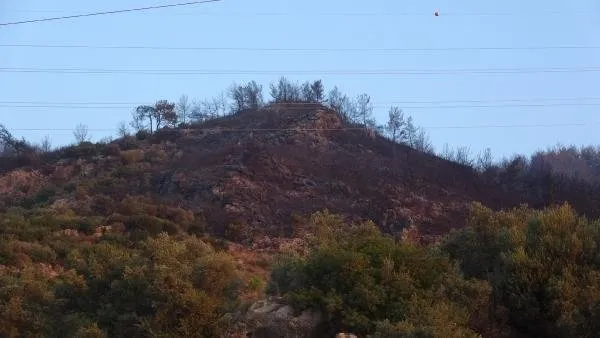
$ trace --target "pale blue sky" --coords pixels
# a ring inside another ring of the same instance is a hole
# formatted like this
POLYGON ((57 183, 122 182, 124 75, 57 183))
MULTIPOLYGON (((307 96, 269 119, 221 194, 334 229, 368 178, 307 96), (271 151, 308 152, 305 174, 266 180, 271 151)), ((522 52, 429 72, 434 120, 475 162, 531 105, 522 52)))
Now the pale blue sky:
MULTIPOLYGON (((72 44, 185 47, 364 48, 441 48, 474 47, 600 46, 600 4, 597 0, 551 1, 509 0, 505 1, 445 0, 393 1, 389 0, 339 1, 224 0, 220 3, 0 27, 0 44, 72 44), (432 15, 436 8, 441 10, 440 18, 432 15)), ((412 102, 397 104, 424 127, 491 125, 513 125, 590 123, 586 126, 456 129, 428 128, 437 150, 445 144, 470 146, 474 152, 490 146, 496 155, 526 153, 557 144, 600 144, 600 133, 595 132, 600 125, 600 72, 483 74, 462 73, 429 75, 335 75, 324 73, 301 75, 280 74, 258 75, 169 75, 9 73, 0 71, 0 121, 10 129, 33 128, 73 129, 80 121, 93 129, 115 129, 119 121, 128 120, 133 107, 119 106, 114 109, 17 108, 6 101, 83 102, 129 102, 150 103, 162 98, 175 101, 183 93, 198 99, 214 96, 234 82, 255 80, 266 86, 280 75, 299 81, 321 78, 329 89, 335 84, 344 92, 353 96, 366 91, 377 105, 375 116, 381 121, 385 120, 387 108, 392 102, 412 102), (436 108, 432 101, 458 101, 482 100, 482 103, 444 103, 440 105, 491 105, 495 107, 436 108), (496 107, 507 104, 548 104, 552 106, 520 107, 496 107), (554 99, 550 101, 513 102, 488 102, 492 100, 532 100, 554 99)), ((107 68, 111 69, 316 71, 321 70, 433 70, 503 68, 579 68, 600 67, 600 48, 520 50, 360 51, 293 52, 245 51, 91 49, 0 47, 0 68, 107 68)), ((54 3, 41 0, 0 1, 0 22, 173 3, 177 1, 108 0, 99 2, 64 0, 54 3)), ((13 134, 37 141, 49 133, 54 145, 72 142, 73 136, 70 130, 38 131, 15 130, 13 134)), ((97 139, 115 131, 92 131, 92 136, 97 139)))

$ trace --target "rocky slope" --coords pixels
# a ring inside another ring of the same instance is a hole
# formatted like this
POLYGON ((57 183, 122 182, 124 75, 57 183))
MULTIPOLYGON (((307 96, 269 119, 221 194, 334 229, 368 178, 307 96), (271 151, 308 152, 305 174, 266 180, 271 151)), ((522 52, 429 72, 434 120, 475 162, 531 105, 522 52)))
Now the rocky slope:
POLYGON ((478 200, 494 208, 515 205, 520 200, 485 184, 471 169, 394 143, 368 130, 344 124, 338 114, 322 106, 293 106, 273 105, 260 111, 246 112, 206 122, 188 129, 164 129, 142 140, 133 137, 117 140, 107 145, 82 145, 57 152, 32 165, 5 173, 0 179, 1 199, 4 206, 38 203, 60 206, 65 204, 80 213, 106 216, 123 212, 123 202, 127 197, 159 202, 185 211, 204 221, 202 227, 214 234, 243 242, 255 241, 265 237, 286 236, 292 234, 294 215, 302 216, 324 208, 350 217, 372 219, 387 232, 397 233, 410 224, 416 225, 424 236, 436 236, 462 224, 469 202, 478 200))

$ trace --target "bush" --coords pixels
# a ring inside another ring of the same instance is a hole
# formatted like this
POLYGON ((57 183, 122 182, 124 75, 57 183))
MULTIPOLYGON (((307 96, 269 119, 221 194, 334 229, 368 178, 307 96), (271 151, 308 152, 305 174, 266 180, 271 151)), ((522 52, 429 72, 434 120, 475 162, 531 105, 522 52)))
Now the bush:
POLYGON ((539 211, 524 208, 495 213, 477 203, 472 210, 469 227, 451 234, 442 246, 443 250, 460 261, 465 274, 489 280, 493 290, 493 297, 497 312, 504 308, 508 309, 508 320, 515 327, 526 334, 554 337, 592 337, 600 328, 600 262, 600 222, 587 220, 578 216, 568 204, 539 211))
POLYGON ((126 165, 131 164, 137 163, 143 160, 144 156, 144 154, 142 150, 138 149, 133 149, 131 150, 127 150, 123 151, 120 153, 120 157, 122 161, 122 163, 126 165))
POLYGON ((309 222, 312 231, 306 238, 314 247, 307 256, 287 256, 282 258, 273 270, 271 282, 268 289, 270 293, 281 293, 298 309, 310 308, 318 309, 324 313, 326 320, 326 334, 344 331, 365 335, 376 333, 377 323, 388 320, 398 333, 427 331, 438 334, 449 334, 453 336, 474 336, 468 325, 471 313, 485 306, 488 292, 484 283, 462 280, 456 268, 447 258, 429 249, 406 243, 396 243, 392 238, 382 235, 372 223, 344 224, 341 219, 327 213, 316 213, 309 222), (432 317, 438 304, 445 308, 443 312, 432 317))
POLYGON ((136 136, 136 139, 140 141, 145 140, 151 135, 149 131, 145 130, 141 130, 137 132, 135 136, 136 136))

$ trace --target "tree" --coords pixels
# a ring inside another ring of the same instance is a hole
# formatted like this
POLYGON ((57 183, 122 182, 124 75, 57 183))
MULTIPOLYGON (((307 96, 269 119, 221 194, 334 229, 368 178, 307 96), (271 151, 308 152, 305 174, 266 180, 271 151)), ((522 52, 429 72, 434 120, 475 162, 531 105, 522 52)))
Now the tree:
POLYGON ((341 112, 345 96, 339 90, 337 86, 334 86, 329 92, 327 102, 330 108, 338 112, 341 112))
POLYGON ((48 152, 52 150, 51 140, 49 135, 45 135, 40 144, 40 150, 43 152, 48 152))
POLYGON ((429 137, 429 136, 426 131, 423 127, 418 127, 417 129, 416 136, 413 141, 413 143, 412 147, 415 149, 428 154, 434 154, 434 148, 429 137))
POLYGON ((472 167, 474 163, 471 157, 471 153, 469 148, 467 147, 458 147, 456 152, 455 155, 455 162, 459 163, 460 164, 472 167))
POLYGON ((19 155, 23 153, 33 151, 32 146, 23 138, 20 140, 16 139, 8 130, 4 125, 0 124, 0 150, 3 155, 12 155, 14 154, 19 155))
POLYGON ((403 112, 399 107, 391 106, 388 112, 388 120, 385 129, 392 141, 397 142, 401 140, 405 137, 405 133, 404 128, 406 123, 403 112))
POLYGON ((154 107, 147 105, 139 105, 133 113, 133 119, 130 125, 137 131, 147 130, 148 126, 151 134, 153 131, 154 107), (148 120, 148 122, 144 121, 148 120))
POLYGON ((314 100, 319 103, 323 101, 324 97, 324 87, 321 80, 317 80, 312 83, 311 87, 313 95, 314 100))
POLYGON ((303 83, 302 88, 302 100, 306 102, 313 102, 316 100, 315 97, 313 90, 310 83, 307 81, 303 83))
POLYGON ((259 108, 263 105, 262 86, 254 81, 250 81, 245 85, 238 85, 234 84, 230 89, 229 94, 234 103, 232 110, 233 113, 237 113, 247 109, 255 110, 259 108))
POLYGON ((430 154, 434 154, 434 149, 431 143, 429 136, 424 128, 415 126, 412 117, 409 116, 406 121, 406 125, 404 129, 406 136, 404 142, 409 146, 416 150, 430 154))
POLYGON ((276 84, 271 83, 270 88, 270 93, 275 103, 284 103, 301 102, 301 89, 298 85, 291 82, 286 78, 282 76, 276 84))
POLYGON ((77 143, 81 144, 81 143, 89 141, 90 138, 88 128, 86 125, 79 123, 76 127, 73 133, 76 141, 77 143))
POLYGON ((442 158, 449 161, 454 161, 455 157, 454 150, 449 147, 448 143, 445 143, 443 147, 442 152, 438 155, 442 158))
POLYGON ((357 96, 356 101, 356 115, 355 119, 364 126, 368 126, 368 121, 372 119, 373 105, 372 105, 370 96, 364 93, 357 96))
POLYGON ((479 170, 484 172, 488 170, 493 167, 493 159, 490 148, 486 148, 483 152, 478 155, 477 162, 477 166, 479 170))
POLYGON ((123 121, 119 123, 118 128, 118 133, 119 137, 126 137, 130 135, 127 125, 124 121, 123 121))
POLYGON ((191 112, 191 104, 189 103, 188 96, 184 94, 180 97, 176 108, 178 115, 179 120, 185 125, 191 112))
POLYGON ((356 120, 357 112, 356 106, 354 104, 346 95, 341 93, 337 87, 338 86, 334 86, 328 94, 328 98, 327 100, 330 108, 338 112, 346 123, 350 122, 354 122, 356 120))
POLYGON ((414 124, 412 117, 413 116, 409 116, 406 122, 405 129, 405 135, 406 133, 405 141, 408 145, 412 147, 416 142, 417 136, 417 128, 414 124))
MULTIPOLYGON (((228 104, 227 99, 224 92, 221 92, 219 95, 209 100, 195 101, 192 103, 191 108, 190 118, 199 121, 203 121, 216 118, 220 116, 226 115, 230 108, 228 104)), ((231 107, 231 111, 235 111, 235 107, 231 107)))
POLYGON ((166 100, 160 100, 156 102, 152 113, 156 122, 156 130, 160 129, 163 126, 167 126, 172 127, 176 125, 178 119, 177 114, 175 108, 175 103, 171 103, 166 100))

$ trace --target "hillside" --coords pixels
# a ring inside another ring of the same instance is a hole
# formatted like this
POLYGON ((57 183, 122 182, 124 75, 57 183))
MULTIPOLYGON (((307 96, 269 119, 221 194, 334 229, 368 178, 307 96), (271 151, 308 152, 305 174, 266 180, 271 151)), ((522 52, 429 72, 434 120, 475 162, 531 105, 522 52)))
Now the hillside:
POLYGON ((515 205, 518 200, 505 193, 496 193, 478 177, 472 169, 395 143, 366 129, 344 123, 339 115, 328 108, 318 105, 312 107, 276 104, 257 111, 249 111, 195 125, 190 129, 163 129, 141 141, 131 137, 117 140, 107 145, 83 145, 54 153, 54 159, 39 167, 23 168, 4 175, 0 180, 5 192, 2 197, 3 206, 37 202, 55 206, 67 204, 79 212, 105 217, 120 212, 119 205, 127 197, 156 199, 166 204, 179 207, 205 220, 210 233, 233 240, 247 242, 266 236, 291 236, 293 215, 303 216, 325 209, 354 218, 372 219, 385 231, 396 234, 412 221, 424 235, 438 235, 463 223, 469 203, 479 200, 493 208, 515 205), (31 187, 19 188, 19 175, 23 176, 22 183, 31 187))
POLYGON ((401 334, 443 337, 532 337, 539 332, 575 338, 596 331, 598 255, 600 223, 578 218, 578 214, 596 214, 598 193, 593 184, 544 169, 527 169, 520 158, 482 171, 392 141, 375 130, 347 121, 343 115, 320 104, 274 104, 176 128, 165 127, 151 133, 146 130, 105 143, 84 142, 46 153, 36 151, 24 141, 4 136, 9 153, 0 163, 0 286, 0 334, 15 337, 24 335, 93 337, 122 336, 258 337, 269 336, 332 336, 341 330, 384 337, 401 334), (525 208, 504 210, 526 202, 537 208, 563 200, 573 205, 539 211, 525 208), (586 287, 585 296, 571 300, 572 289, 586 287), (384 234, 404 238, 398 242, 384 234), (512 285, 517 279, 525 288, 512 285), (578 257, 575 269, 571 257, 578 257))

